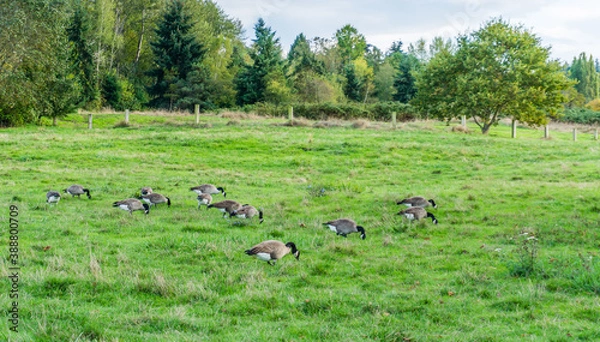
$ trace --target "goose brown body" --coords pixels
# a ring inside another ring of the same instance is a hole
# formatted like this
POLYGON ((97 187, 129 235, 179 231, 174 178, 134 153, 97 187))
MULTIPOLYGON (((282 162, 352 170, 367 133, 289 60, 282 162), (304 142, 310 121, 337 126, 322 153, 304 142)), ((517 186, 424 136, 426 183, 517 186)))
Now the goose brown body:
POLYGON ((222 193, 224 197, 226 197, 226 193, 224 189, 225 188, 214 186, 216 185, 208 184, 204 184, 202 185, 201 185, 190 188, 190 190, 195 192, 198 194, 206 193, 212 195, 222 193))
POLYGON ((61 196, 59 192, 55 191, 48 191, 46 195, 47 199, 47 203, 51 204, 54 203, 58 203, 60 200, 61 196))
POLYGON ((288 242, 284 244, 283 242, 275 240, 268 240, 263 242, 262 242, 245 251, 246 255, 255 256, 259 259, 265 261, 271 265, 274 265, 277 260, 282 258, 291 252, 298 261, 300 253, 296 246, 293 242, 288 242))
POLYGON ((70 194, 74 197, 75 196, 80 197, 80 195, 85 193, 90 200, 91 196, 89 190, 80 185, 73 185, 64 190, 64 192, 70 194))
POLYGON ((163 203, 167 203, 167 206, 170 207, 171 203, 170 198, 166 197, 161 194, 152 192, 146 195, 144 195, 140 198, 150 205, 155 205, 163 203))
POLYGON ((242 208, 242 206, 239 202, 232 200, 225 200, 223 201, 211 204, 210 203, 207 207, 208 209, 213 208, 215 208, 224 213, 223 217, 225 217, 229 214, 230 215, 236 211, 242 208))
POLYGON ((343 218, 341 219, 333 220, 327 222, 323 224, 327 226, 338 235, 345 237, 349 234, 354 233, 360 233, 361 240, 366 238, 365 231, 363 227, 356 224, 356 222, 350 219, 343 218))
POLYGON ((130 215, 134 211, 140 210, 144 210, 144 213, 147 214, 149 213, 149 205, 145 203, 143 203, 137 199, 133 198, 129 198, 124 200, 115 202, 113 203, 113 207, 117 207, 123 210, 129 211, 130 215))
POLYGON ((212 201, 212 197, 210 194, 206 193, 202 193, 197 196, 198 204, 198 209, 199 209, 201 205, 206 205, 208 210, 208 205, 210 205, 212 201))
POLYGON ((436 219, 434 215, 428 212, 424 209, 420 207, 412 207, 407 209, 406 209, 399 212, 398 215, 401 215, 412 221, 413 220, 420 220, 429 216, 434 224, 438 224, 438 220, 436 219))
POLYGON ((241 209, 239 209, 229 215, 231 216, 235 216, 239 218, 243 218, 250 219, 257 215, 259 216, 259 223, 261 223, 265 220, 263 218, 263 214, 262 210, 257 210, 254 206, 245 204, 247 205, 243 205, 241 209))
POLYGON ((429 199, 429 200, 423 197, 419 196, 415 196, 415 197, 406 198, 398 201, 395 203, 398 205, 404 205, 408 207, 419 207, 424 208, 430 206, 434 207, 432 208, 437 208, 437 205, 433 199, 429 199))

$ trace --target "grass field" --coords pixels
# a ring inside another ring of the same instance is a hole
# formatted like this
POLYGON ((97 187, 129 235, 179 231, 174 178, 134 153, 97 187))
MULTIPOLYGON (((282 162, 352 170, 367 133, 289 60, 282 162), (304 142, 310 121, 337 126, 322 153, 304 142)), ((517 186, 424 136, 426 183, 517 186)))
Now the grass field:
POLYGON ((203 116, 197 128, 192 117, 132 116, 132 125, 124 128, 118 115, 95 115, 93 130, 87 130, 87 116, 73 115, 61 120, 58 127, 30 127, 0 130, 0 200, 3 210, 0 307, 7 316, 0 323, 0 341, 549 341, 600 341, 600 143, 586 133, 573 142, 571 132, 554 132, 548 141, 540 130, 518 128, 518 139, 510 139, 510 127, 501 124, 488 135, 451 132, 445 124, 431 121, 401 124, 396 131, 380 123, 374 128, 353 128, 350 123, 324 128, 282 126, 283 119, 252 119, 203 116), (195 194, 188 188, 205 183, 226 187, 227 197, 264 209, 265 223, 223 219, 217 210, 196 209, 195 194), (18 208, 19 333, 11 331, 10 310, 9 207, 18 208), (288 255, 273 266, 244 254, 250 246, 267 239, 295 242, 301 253, 299 261, 288 255), (138 195, 143 185, 172 198, 173 206, 152 208, 148 216, 136 211, 131 215, 110 205, 115 201, 138 195), (394 201, 414 194, 436 199, 438 209, 428 209, 440 220, 407 224, 396 214, 400 209, 394 201), (344 239, 323 226, 322 222, 348 216, 366 228, 366 240, 353 233, 344 239), (64 196, 57 206, 44 203, 47 190, 61 191, 74 183, 90 188, 92 199, 64 196))

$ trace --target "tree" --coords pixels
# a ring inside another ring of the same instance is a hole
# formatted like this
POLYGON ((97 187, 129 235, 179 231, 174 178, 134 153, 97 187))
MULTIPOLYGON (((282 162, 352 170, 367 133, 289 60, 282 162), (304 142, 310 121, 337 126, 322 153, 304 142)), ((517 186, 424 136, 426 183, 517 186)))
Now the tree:
POLYGON ((415 56, 411 54, 401 54, 396 69, 397 70, 393 85, 395 92, 393 96, 393 100, 403 103, 407 103, 414 97, 417 92, 415 75, 421 67, 421 64, 415 56))
POLYGON ((458 38, 456 51, 443 50, 433 57, 426 67, 418 74, 416 83, 418 91, 412 103, 424 112, 447 120, 464 115, 472 118, 484 134, 504 116, 532 125, 546 124, 548 116, 554 115, 560 110, 565 99, 563 93, 572 83, 567 79, 558 62, 549 60, 549 48, 540 46, 540 39, 521 26, 512 26, 500 19, 492 19, 479 30, 458 38))
POLYGON ((260 18, 254 27, 256 36, 249 51, 249 55, 253 64, 246 65, 239 74, 236 83, 238 92, 237 101, 238 105, 251 104, 258 102, 263 102, 266 100, 267 88, 270 87, 269 96, 272 100, 276 93, 287 96, 288 91, 281 88, 287 86, 281 76, 283 75, 283 62, 281 46, 280 47, 279 38, 275 38, 275 32, 265 24, 264 19, 260 18), (269 84, 269 82, 275 82, 275 84, 269 84))
MULTIPOLYGON (((202 61, 205 54, 205 48, 190 32, 193 26, 190 15, 184 10, 185 0, 170 0, 159 24, 155 31, 157 37, 150 44, 155 57, 156 68, 150 71, 149 75, 153 76, 155 80, 154 84, 150 87, 149 92, 154 98, 150 103, 155 106, 172 109, 181 106, 190 108, 189 101, 186 96, 190 94, 189 89, 193 88, 199 90, 204 88, 200 83, 205 83, 204 73, 199 70, 199 65, 202 61)), ((194 95, 204 99, 204 93, 194 95)), ((202 100, 201 105, 206 104, 202 100)))
POLYGON ((590 101, 597 98, 600 98, 600 75, 596 70, 595 63, 592 56, 587 57, 585 51, 576 58, 574 58, 569 70, 569 76, 573 79, 578 81, 574 88, 585 97, 586 101, 590 101))
POLYGON ((367 48, 366 38, 361 34, 359 34, 357 29, 352 26, 348 24, 336 31, 335 36, 337 40, 337 46, 338 46, 343 63, 346 64, 364 55, 367 48))

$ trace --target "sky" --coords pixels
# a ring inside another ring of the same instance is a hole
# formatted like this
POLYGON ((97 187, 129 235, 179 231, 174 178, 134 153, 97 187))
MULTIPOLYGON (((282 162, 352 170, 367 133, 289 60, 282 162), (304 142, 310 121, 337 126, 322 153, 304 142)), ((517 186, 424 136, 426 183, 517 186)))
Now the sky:
POLYGON ((459 35, 477 30, 489 19, 499 17, 515 25, 522 25, 541 38, 542 46, 551 47, 551 58, 570 62, 582 52, 600 59, 600 0, 543 1, 539 0, 477 0, 409 1, 377 0, 373 1, 337 0, 322 1, 306 0, 257 0, 253 1, 231 0, 219 0, 214 1, 229 17, 239 19, 245 30, 245 36, 248 41, 254 37, 254 25, 261 16, 280 40, 284 52, 288 51, 296 36, 302 32, 309 39, 316 37, 329 38, 333 37, 336 31, 347 24, 351 25, 366 37, 367 42, 386 52, 394 41, 402 40, 405 51, 408 45, 423 37, 429 43, 433 37, 440 36, 453 39, 459 35))

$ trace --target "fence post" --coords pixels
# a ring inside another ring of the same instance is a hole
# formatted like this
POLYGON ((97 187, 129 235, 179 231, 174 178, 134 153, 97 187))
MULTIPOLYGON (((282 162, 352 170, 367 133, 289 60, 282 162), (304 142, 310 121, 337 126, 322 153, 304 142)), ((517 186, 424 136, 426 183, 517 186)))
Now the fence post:
POLYGON ((596 128, 594 134, 594 140, 598 140, 599 134, 599 130, 600 129, 596 128))
POLYGON ((461 125, 466 128, 467 124, 466 123, 466 115, 462 115, 461 118, 461 125))
POLYGON ((516 138, 516 132, 517 120, 514 120, 513 118, 512 123, 511 136, 512 138, 516 138))
POLYGON ((195 104, 194 107, 194 111, 196 119, 196 125, 199 125, 200 117, 200 113, 199 108, 200 108, 199 104, 195 104))
POLYGON ((289 123, 292 127, 293 125, 294 115, 293 110, 293 106, 289 106, 288 111, 288 117, 289 123))
POLYGON ((92 129, 92 124, 93 120, 92 117, 92 113, 89 113, 88 116, 88 129, 92 129))
POLYGON ((128 126, 129 122, 129 109, 126 109, 125 112, 125 124, 127 124, 128 126))
POLYGON ((390 113, 392 114, 392 121, 393 129, 396 129, 397 127, 397 113, 395 112, 390 113))
POLYGON ((577 141, 577 128, 573 128, 573 141, 577 141))
POLYGON ((549 133, 549 129, 548 125, 545 125, 544 130, 544 138, 547 139, 548 139, 550 135, 549 133))

